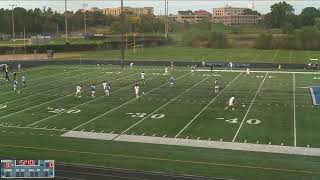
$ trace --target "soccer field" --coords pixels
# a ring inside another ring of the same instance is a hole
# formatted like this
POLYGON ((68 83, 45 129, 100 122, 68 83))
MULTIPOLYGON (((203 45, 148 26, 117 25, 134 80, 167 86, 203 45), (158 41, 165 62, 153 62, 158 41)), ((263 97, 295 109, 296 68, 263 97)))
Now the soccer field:
MULTIPOLYGON (((1 83, 0 90, 0 135, 13 136, 17 134, 37 137, 56 137, 64 139, 69 137, 91 139, 92 142, 99 143, 99 140, 141 142, 154 138, 170 140, 184 139, 197 141, 241 143, 242 144, 274 145, 290 147, 320 148, 320 106, 313 103, 320 101, 320 96, 317 86, 320 86, 320 73, 259 71, 248 74, 240 71, 216 71, 212 72, 204 70, 191 73, 189 68, 181 68, 171 71, 168 75, 164 74, 164 67, 138 67, 122 70, 116 66, 106 66, 98 68, 94 66, 66 66, 48 66, 26 69, 18 73, 18 89, 20 93, 14 92, 11 83, 1 83), (135 98, 133 85, 140 82, 140 74, 143 70, 146 75, 146 83, 140 85, 141 97, 135 98), (112 88, 110 97, 104 96, 102 86, 103 80, 109 80, 112 88), (228 101, 232 95, 236 98, 235 110, 225 109, 228 101), (74 96, 76 84, 80 84, 84 87, 81 99, 74 96), (221 82, 219 93, 214 93, 213 82, 216 78, 221 82), (90 85, 97 84, 97 93, 95 98, 91 98, 90 85), (27 86, 23 88, 20 82, 21 75, 27 75, 27 86), (170 87, 168 82, 171 76, 177 78, 174 86, 170 87), (312 94, 310 88, 314 90, 312 94)), ((37 146, 39 142, 26 138, 30 146, 37 146)), ((39 144, 46 142, 45 138, 39 144)))

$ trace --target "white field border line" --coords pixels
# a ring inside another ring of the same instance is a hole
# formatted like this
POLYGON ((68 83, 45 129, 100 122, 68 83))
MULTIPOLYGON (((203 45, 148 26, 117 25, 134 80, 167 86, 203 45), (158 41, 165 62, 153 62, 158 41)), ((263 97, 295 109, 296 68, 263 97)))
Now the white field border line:
POLYGON ((294 119, 294 145, 296 148, 297 144, 297 136, 296 121, 296 92, 295 88, 296 90, 295 86, 296 86, 295 74, 293 74, 293 104, 294 112, 293 110, 294 115, 293 113, 294 119))
POLYGON ((249 107, 239 127, 232 141, 233 142, 235 141, 241 128, 242 128, 243 124, 249 113, 258 94, 260 91, 268 75, 268 73, 266 73, 266 74, 257 91, 255 94, 254 98, 253 98, 249 107))
MULTIPOLYGON (((66 86, 67 85, 63 85, 52 89, 45 90, 38 93, 26 96, 22 98, 19 98, 8 102, 2 103, 4 104, 8 104, 9 102, 13 102, 19 100, 32 96, 39 95, 37 94, 42 94, 44 92, 50 91, 52 90, 66 86)), ((14 108, 5 109, 3 110, 7 111, 9 110, 18 108, 22 106, 26 106, 25 105, 33 103, 39 100, 42 100, 40 99, 33 101, 17 106, 13 107, 14 108)), ((93 79, 97 79, 97 77, 92 77, 94 78, 89 78, 89 79, 78 82, 81 83, 87 81, 89 81, 93 79)), ((127 76, 122 77, 122 78, 126 78, 137 74, 139 73, 135 73, 131 74, 127 76)), ((54 97, 60 94, 51 94, 52 97, 54 97)), ((100 76, 99 78, 101 78, 100 76)), ((120 77, 119 79, 121 79, 120 77)))
POLYGON ((310 87, 310 91, 312 98, 313 103, 314 105, 318 105, 314 94, 313 87, 310 87))
MULTIPOLYGON (((75 93, 71 93, 71 94, 66 95, 59 98, 48 101, 45 102, 31 107, 18 111, 15 112, 1 117, 0 118, 1 119, 11 116, 18 113, 23 112, 27 110, 32 109, 39 106, 52 102, 54 102, 67 97, 70 96, 71 96, 75 93)), ((85 79, 84 81, 86 81, 85 79)))
MULTIPOLYGON (((130 159, 138 159, 158 161, 167 162, 181 163, 188 164, 193 164, 210 165, 224 167, 228 168, 231 167, 235 167, 249 169, 257 169, 266 171, 266 170, 270 171, 283 172, 293 172, 297 173, 316 174, 314 175, 320 174, 320 172, 316 171, 311 171, 292 169, 277 168, 273 167, 253 166, 248 165, 232 164, 221 163, 211 162, 201 161, 183 160, 179 159, 161 158, 163 157, 139 156, 129 155, 98 152, 81 151, 64 149, 58 149, 43 147, 26 146, 6 144, 0 144, 0 147, 14 148, 25 149, 31 149, 45 151, 49 151, 60 152, 77 154, 84 155, 90 155, 102 157, 103 156, 116 157, 130 159)), ((310 148, 305 150, 310 151, 312 150, 315 151, 318 149, 314 149, 310 148)), ((274 145, 268 145, 270 147, 274 145)), ((233 143, 231 144, 235 144, 237 143, 233 143)), ((267 149, 269 148, 265 148, 263 149, 267 149)), ((262 146, 264 145, 259 145, 262 146)), ((119 169, 121 168, 116 168, 119 169)))
MULTIPOLYGON (((51 81, 47 81, 43 83, 38 84, 33 86, 28 86, 27 89, 37 87, 42 85, 47 84, 54 82, 58 82, 60 80, 53 80, 51 81)), ((14 93, 15 92, 11 90, 0 94, 1 95, 2 95, 10 93, 14 93)), ((83 75, 93 73, 95 72, 87 72, 82 74, 80 75, 83 75)), ((65 73, 56 74, 53 76, 61 75, 66 73, 68 72, 63 72, 65 73)), ((70 71, 67 73, 79 71, 77 70, 73 70, 75 71, 70 71)), ((65 78, 69 78, 71 77, 67 77, 65 78)), ((45 77, 50 77, 48 76, 47 76, 45 77)), ((43 76, 42 78, 44 78, 43 76)))
POLYGON ((181 93, 177 96, 161 106, 157 109, 152 112, 147 116, 143 118, 139 121, 135 123, 125 130, 123 131, 111 140, 111 141, 117 138, 123 134, 124 134, 134 127, 141 123, 142 122, 146 119, 153 115, 153 114, 157 112, 166 106, 180 97, 192 89, 197 86, 211 77, 215 74, 217 73, 213 73, 213 74, 205 78, 204 78, 200 81, 194 85, 183 92, 181 93))
MULTIPOLYGON (((250 70, 250 72, 263 73, 267 73, 284 74, 307 74, 316 75, 320 75, 320 72, 309 72, 293 71, 271 71, 255 70, 250 70)), ((230 73, 239 72, 246 72, 246 70, 212 70, 215 72, 232 72, 230 73)), ((195 71, 204 72, 211 72, 211 70, 209 69, 198 69, 195 71)))
MULTIPOLYGON (((153 66, 140 66, 136 65, 135 67, 134 65, 132 70, 142 70, 146 71, 148 70, 159 71, 163 71, 164 73, 164 67, 163 69, 159 68, 149 68, 153 66)), ((91 67, 67 67, 71 69, 73 68, 82 69, 106 69, 117 70, 121 70, 121 68, 103 67, 98 68, 96 67, 97 68, 91 67)), ((182 69, 187 67, 181 66, 179 66, 174 69, 174 71, 182 72, 189 71, 191 70, 188 69, 182 69)), ((62 67, 46 67, 49 68, 64 68, 62 67)), ((131 70, 127 65, 127 69, 126 67, 125 70, 131 70)), ((90 65, 93 66, 95 65, 90 65)), ((107 66, 106 64, 105 66, 107 66)), ((114 66, 116 66, 115 64, 114 66)))
POLYGON ((1 128, 10 128, 25 129, 40 130, 52 131, 67 132, 70 130, 54 129, 40 128, 39 128, 20 126, 10 126, 0 125, 1 128))
POLYGON ((191 119, 189 123, 182 128, 175 136, 176 139, 187 127, 189 127, 190 124, 194 122, 199 115, 203 113, 202 112, 208 108, 224 91, 227 88, 237 79, 242 75, 242 72, 238 74, 233 80, 228 83, 226 87, 225 87, 210 101, 200 112, 191 119))
MULTIPOLYGON (((114 111, 115 110, 116 110, 140 98, 137 98, 136 97, 132 99, 112 109, 98 116, 95 116, 97 117, 91 119, 86 122, 81 124, 76 127, 70 130, 72 131, 89 123, 94 121, 99 118, 114 111)), ((168 82, 165 82, 165 83, 155 88, 154 88, 147 92, 143 95, 141 95, 141 97, 146 95, 164 86, 168 84, 168 82)), ((191 73, 190 70, 189 72, 184 74, 184 75, 181 76, 176 79, 177 80, 191 73)))
POLYGON ((274 55, 272 59, 272 62, 274 62, 276 57, 277 57, 279 50, 278 48, 274 55))
MULTIPOLYGON (((74 109, 87 104, 97 100, 106 96, 103 96, 105 95, 98 97, 94 99, 90 100, 86 102, 73 107, 68 109, 67 111, 66 109, 66 112, 74 109)), ((62 114, 65 112, 61 112, 56 114, 40 120, 26 126, 29 127, 39 123, 52 118, 62 114)), ((113 94, 124 89, 126 89, 130 87, 135 84, 136 84, 136 82, 131 84, 130 84, 116 90, 110 93, 111 94, 113 94)), ((133 73, 135 74, 131 74, 131 75, 116 79, 113 80, 115 81, 120 80, 126 78, 131 77, 131 76, 139 74, 140 73, 133 73)), ((149 80, 156 78, 156 76, 153 76, 153 77, 146 79, 149 80)))
MULTIPOLYGON (((64 83, 63 85, 55 87, 51 89, 44 90, 39 92, 37 92, 33 94, 28 95, 23 97, 12 100, 11 100, 4 102, 0 102, 0 104, 3 103, 1 104, 6 104, 14 102, 20 100, 27 98, 31 96, 33 96, 44 93, 45 92, 51 91, 56 89, 59 88, 66 86, 64 83)), ((91 72, 89 73, 85 73, 73 76, 66 77, 61 79, 62 80, 64 80, 77 77, 88 74, 93 73, 97 73, 95 72, 91 72)), ((94 78, 90 78, 79 82, 80 83, 90 80, 98 78, 96 77, 92 77, 94 78)), ((61 82, 60 80, 59 82, 61 82)))

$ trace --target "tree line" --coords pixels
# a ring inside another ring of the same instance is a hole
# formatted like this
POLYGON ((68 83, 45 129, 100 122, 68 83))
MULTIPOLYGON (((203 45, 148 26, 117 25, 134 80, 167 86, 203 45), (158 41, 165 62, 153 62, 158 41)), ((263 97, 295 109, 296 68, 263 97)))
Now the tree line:
MULTIPOLYGON (((19 36, 25 29, 27 34, 46 34, 53 35, 58 33, 63 34, 65 30, 65 23, 64 14, 59 13, 56 11, 54 11, 50 8, 45 8, 41 9, 37 8, 28 10, 20 7, 15 7, 13 13, 14 11, 14 22, 16 35, 19 36)), ((164 23, 162 19, 154 17, 153 15, 146 15, 136 16, 129 12, 125 14, 125 31, 129 33, 130 32, 141 32, 145 33, 154 32, 162 32, 164 28, 164 23)), ((109 27, 111 31, 120 32, 120 17, 118 16, 105 15, 99 11, 92 12, 90 11, 86 11, 86 20, 87 28, 94 27, 109 27)), ((68 24, 68 28, 70 32, 77 31, 82 31, 84 28, 84 15, 83 11, 79 10, 75 12, 71 11, 67 12, 68 24)), ((0 11, 0 34, 12 34, 12 22, 11 18, 12 14, 12 10, 1 8, 0 11)))

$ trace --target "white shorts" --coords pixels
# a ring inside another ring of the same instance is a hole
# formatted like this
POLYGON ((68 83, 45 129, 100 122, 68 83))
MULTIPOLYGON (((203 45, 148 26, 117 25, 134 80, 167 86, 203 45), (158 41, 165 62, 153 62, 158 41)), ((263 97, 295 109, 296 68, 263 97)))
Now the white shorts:
POLYGON ((79 89, 78 91, 77 89, 76 93, 80 93, 79 89))
POLYGON ((94 93, 95 95, 95 91, 91 91, 93 95, 94 93))
POLYGON ((135 91, 135 94, 138 95, 139 93, 139 91, 135 91))
POLYGON ((229 103, 229 106, 234 106, 234 103, 229 103))
POLYGON ((215 86, 215 89, 218 89, 219 87, 220 86, 215 86))

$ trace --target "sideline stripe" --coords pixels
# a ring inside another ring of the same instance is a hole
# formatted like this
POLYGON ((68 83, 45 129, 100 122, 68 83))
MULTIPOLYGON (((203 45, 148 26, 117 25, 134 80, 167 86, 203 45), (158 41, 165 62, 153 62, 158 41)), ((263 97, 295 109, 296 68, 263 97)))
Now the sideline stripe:
POLYGON ((242 73, 239 73, 238 76, 236 76, 233 80, 229 82, 229 84, 218 93, 204 108, 192 119, 191 120, 188 124, 179 131, 175 136, 176 139, 191 123, 204 111, 204 110, 216 100, 216 98, 220 96, 221 93, 222 95, 222 92, 234 82, 237 78, 241 76, 242 73))
POLYGON ((293 110, 294 115, 293 113, 294 117, 294 145, 296 148, 297 144, 297 137, 296 133, 297 135, 296 126, 296 91, 295 93, 296 89, 295 91, 296 87, 295 89, 296 83, 295 78, 295 74, 293 74, 293 104, 294 112, 293 110))
MULTIPOLYGON (((272 71, 256 70, 250 70, 250 72, 264 73, 268 73, 283 74, 309 74, 320 75, 320 72, 309 72, 293 71, 272 71)), ((246 72, 246 70, 222 70, 224 69, 218 70, 218 69, 216 70, 212 70, 215 72, 232 72, 230 73, 239 72, 246 72)), ((204 72, 211 72, 211 70, 209 69, 198 69, 195 71, 204 72)))
MULTIPOLYGON (((78 129, 78 128, 83 126, 93 121, 94 121, 99 118, 114 111, 138 99, 140 98, 134 98, 129 101, 127 101, 127 102, 120 105, 102 114, 96 117, 91 119, 88 121, 84 123, 79 125, 80 126, 75 127, 72 129, 70 130, 73 130, 78 129)), ((165 82, 165 83, 153 89, 152 89, 144 94, 140 96, 144 96, 168 84, 168 82, 165 82)), ((188 72, 181 76, 176 79, 177 80, 191 73, 192 72, 188 72)))
POLYGON ((200 161, 184 160, 155 157, 139 156, 128 155, 118 154, 104 153, 92 152, 80 151, 63 149, 59 149, 45 148, 28 146, 14 145, 4 144, 0 144, 1 147, 16 148, 28 149, 52 151, 58 152, 71 153, 85 154, 89 155, 102 156, 108 156, 112 157, 129 158, 135 159, 163 161, 181 163, 190 164, 211 165, 215 166, 232 167, 236 168, 253 169, 275 171, 289 172, 305 174, 315 174, 320 175, 320 171, 309 171, 293 169, 277 168, 269 167, 257 166, 243 165, 235 164, 219 163, 200 161))
POLYGON ((181 96, 183 95, 198 85, 211 77, 215 74, 217 73, 213 73, 213 74, 205 78, 204 78, 200 81, 194 85, 183 92, 181 93, 173 99, 172 99, 166 103, 164 104, 154 111, 150 113, 150 114, 139 121, 135 123, 131 126, 125 130, 123 131, 111 140, 111 141, 117 138, 128 131, 142 122, 146 119, 153 115, 155 113, 163 108, 180 97, 181 96))
POLYGON ((240 125, 232 141, 233 142, 235 141, 237 137, 239 132, 240 132, 240 130, 242 127, 245 120, 251 109, 251 107, 252 107, 255 100, 257 96, 265 81, 268 75, 268 73, 266 73, 266 74, 257 91, 253 99, 252 100, 250 105, 240 125))

